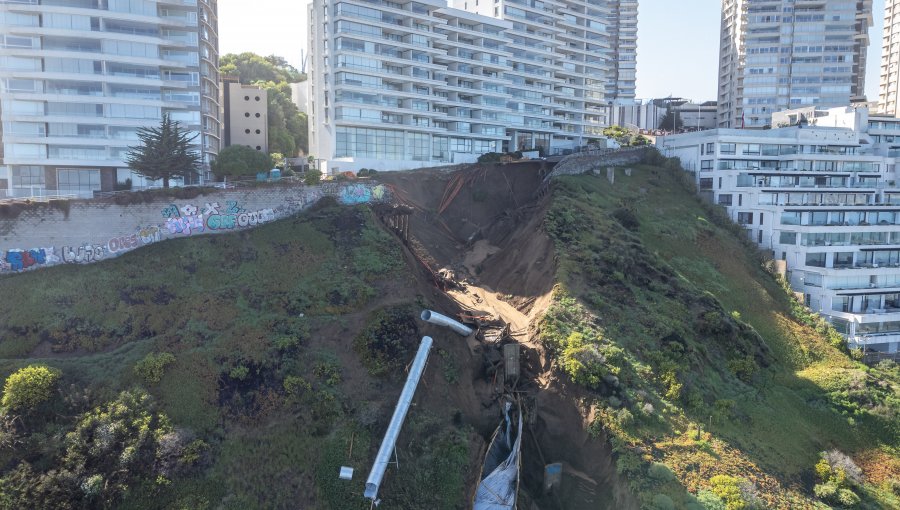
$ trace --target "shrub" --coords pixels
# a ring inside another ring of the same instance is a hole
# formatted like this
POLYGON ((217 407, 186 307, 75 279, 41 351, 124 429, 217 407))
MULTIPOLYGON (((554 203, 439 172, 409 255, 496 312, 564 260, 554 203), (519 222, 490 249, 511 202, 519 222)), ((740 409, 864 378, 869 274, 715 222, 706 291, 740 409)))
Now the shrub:
POLYGON ((631 426, 634 422, 634 416, 628 409, 624 408, 617 411, 617 420, 620 426, 624 428, 631 426))
POLYGON ((847 489, 839 489, 837 497, 839 503, 846 507, 851 507, 857 505, 861 501, 859 496, 851 490, 847 489))
POLYGON ((485 153, 478 157, 478 163, 486 164, 491 163, 499 163, 503 155, 502 153, 490 152, 492 153, 485 153))
POLYGON ((319 170, 310 170, 305 173, 304 179, 304 183, 308 185, 316 185, 321 182, 322 174, 319 170))
POLYGON ((15 372, 8 377, 5 382, 2 400, 2 406, 12 410, 29 410, 50 399, 54 388, 61 375, 58 370, 43 365, 31 365, 15 372))
POLYGON ((675 480, 675 475, 667 465, 655 461, 648 469, 648 475, 654 480, 658 482, 663 483, 675 480))
POLYGON ((640 225, 639 219, 632 209, 621 207, 613 210, 612 216, 625 228, 629 230, 634 231, 638 229, 640 225))
POLYGON ((816 484, 813 491, 816 497, 824 501, 831 501, 835 499, 839 489, 837 485, 833 483, 816 484))
POLYGON ((302 394, 310 392, 312 388, 311 384, 303 378, 296 376, 286 376, 283 382, 283 386, 288 396, 301 396, 302 394))
POLYGON ((718 475, 710 478, 711 491, 722 499, 725 504, 726 510, 743 510, 749 507, 745 500, 741 488, 742 479, 726 475, 718 475))
POLYGON ((354 346, 362 361, 372 375, 380 376, 389 375, 397 375, 400 369, 408 363, 412 356, 413 349, 418 339, 418 329, 412 308, 408 306, 397 306, 383 309, 376 312, 371 316, 365 330, 355 339, 354 346))
POLYGON ((697 498, 698 502, 707 510, 726 510, 726 504, 719 496, 712 492, 705 490, 698 491, 697 498))
POLYGON ((669 496, 662 494, 658 494, 653 497, 652 503, 655 510, 674 510, 675 506, 673 500, 669 496))
POLYGON ((161 353, 149 353, 135 365, 134 370, 135 374, 147 384, 158 384, 161 380, 166 366, 176 361, 175 355, 167 352, 161 353))
POLYGON ((229 378, 239 381, 244 381, 249 375, 249 368, 243 364, 239 364, 231 369, 229 373, 229 378))

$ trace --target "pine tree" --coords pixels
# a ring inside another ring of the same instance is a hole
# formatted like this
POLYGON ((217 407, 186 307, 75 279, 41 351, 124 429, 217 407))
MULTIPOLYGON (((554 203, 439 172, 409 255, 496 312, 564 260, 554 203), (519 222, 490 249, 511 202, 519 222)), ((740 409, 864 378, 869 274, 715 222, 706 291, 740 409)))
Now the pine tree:
POLYGON ((198 135, 189 136, 189 132, 181 127, 179 123, 171 121, 169 115, 164 115, 159 127, 149 128, 140 128, 137 133, 141 142, 140 146, 130 147, 126 162, 134 172, 150 180, 157 180, 162 179, 164 188, 169 188, 169 180, 178 177, 188 178, 198 173, 201 162, 201 157, 192 147, 192 142, 198 135))

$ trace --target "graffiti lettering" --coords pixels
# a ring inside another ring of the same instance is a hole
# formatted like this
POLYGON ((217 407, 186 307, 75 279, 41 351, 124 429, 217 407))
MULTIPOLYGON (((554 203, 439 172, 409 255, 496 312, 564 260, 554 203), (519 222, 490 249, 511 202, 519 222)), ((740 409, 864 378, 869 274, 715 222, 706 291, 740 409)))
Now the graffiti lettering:
POLYGON ((210 230, 233 229, 236 225, 236 215, 215 215, 209 217, 207 221, 207 225, 210 230))
POLYGON ((215 215, 220 214, 219 211, 220 206, 218 202, 213 202, 211 203, 206 203, 203 212, 204 215, 215 215))
POLYGON ((139 246, 139 238, 136 233, 131 235, 111 239, 108 243, 108 250, 112 253, 120 251, 133 249, 139 246))
POLYGON ((96 246, 87 245, 79 247, 63 247, 62 250, 63 262, 70 264, 76 264, 95 262, 103 259, 104 255, 104 248, 101 246, 96 246))
POLYGON ((341 203, 349 205, 361 204, 370 202, 372 197, 372 191, 369 187, 359 184, 346 186, 342 190, 339 199, 341 203))
POLYGON ((245 210, 237 205, 239 204, 235 201, 227 201, 226 214, 239 214, 245 210))
POLYGON ((186 216, 188 217, 170 218, 166 221, 166 226, 171 234, 181 234, 189 236, 195 233, 203 232, 205 229, 204 223, 202 217, 198 216, 186 216))
POLYGON ((33 267, 33 266, 46 264, 48 260, 47 255, 47 249, 22 250, 10 250, 6 253, 5 260, 9 267, 9 271, 22 271, 33 267))
POLYGON ((161 237, 160 229, 156 226, 152 226, 141 229, 137 234, 140 238, 143 244, 148 244, 159 241, 161 237))
POLYGON ((178 217, 180 214, 178 207, 172 204, 162 210, 162 216, 166 218, 178 217))

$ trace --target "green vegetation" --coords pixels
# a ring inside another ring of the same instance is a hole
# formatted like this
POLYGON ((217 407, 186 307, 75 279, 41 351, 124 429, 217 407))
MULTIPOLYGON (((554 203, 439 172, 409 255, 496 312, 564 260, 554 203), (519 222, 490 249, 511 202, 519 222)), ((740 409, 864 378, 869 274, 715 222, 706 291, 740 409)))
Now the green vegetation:
MULTIPOLYGON (((66 266, 0 278, 4 291, 22 298, 0 302, 0 376, 7 377, 26 366, 45 367, 55 384, 25 384, 29 391, 41 388, 35 412, 4 409, 0 424, 0 508, 223 509, 368 509, 363 497, 364 472, 371 463, 391 406, 401 382, 371 379, 352 346, 364 331, 385 330, 385 318, 402 318, 401 309, 376 309, 376 297, 389 293, 396 302, 415 302, 415 287, 405 273, 399 244, 377 226, 374 214, 366 207, 350 208, 322 203, 306 214, 241 233, 162 242, 96 265, 66 266), (336 473, 343 464, 358 468, 354 482, 339 481, 336 473)), ((399 455, 402 471, 391 471, 381 495, 391 508, 409 508, 425 494, 427 508, 457 508, 464 501, 471 431, 452 422, 450 411, 434 417, 423 405, 404 427, 399 455)), ((12 376, 6 387, 18 388, 21 376, 12 376)))
POLYGON ((267 172, 272 169, 273 163, 272 159, 269 155, 246 146, 238 145, 233 145, 221 150, 216 160, 212 166, 212 170, 217 177, 221 178, 226 176, 231 177, 252 176, 260 172, 267 172))
POLYGON ((161 353, 150 353, 135 365, 134 371, 137 376, 142 379, 144 383, 150 385, 159 383, 162 379, 164 372, 166 366, 173 363, 177 360, 174 355, 167 352, 161 353))
POLYGON ((611 126, 603 130, 603 135, 616 141, 623 147, 645 146, 650 145, 650 141, 645 137, 626 128, 619 126, 611 126))
POLYGON ((168 115, 164 115, 158 127, 148 128, 139 128, 137 134, 141 144, 130 148, 125 161, 135 173, 151 180, 163 180, 163 188, 169 188, 170 179, 179 178, 189 179, 198 173, 201 161, 200 155, 192 149, 192 144, 197 135, 189 136, 189 132, 177 122, 173 122, 168 115))
POLYGON ((305 81, 307 77, 292 66, 282 57, 274 56, 263 57, 249 52, 238 54, 227 54, 220 58, 220 71, 223 76, 237 76, 241 84, 255 84, 266 90, 268 95, 268 138, 270 152, 283 154, 288 157, 296 157, 299 151, 308 152, 308 124, 307 116, 301 112, 292 101, 290 84, 305 81))
POLYGON ((54 388, 60 376, 58 371, 45 366, 28 366, 13 373, 5 381, 1 403, 3 407, 11 411, 27 411, 50 399, 54 388))
MULTIPOLYGON (((900 500, 891 480, 900 472, 900 373, 890 365, 869 368, 855 362, 837 347, 833 330, 798 304, 778 279, 767 273, 765 261, 719 209, 700 203, 677 165, 658 157, 657 166, 637 166, 629 178, 620 169, 614 186, 591 175, 556 179, 545 228, 558 245, 558 282, 550 308, 540 324, 539 336, 568 376, 588 390, 599 411, 593 428, 608 436, 618 456, 618 470, 626 475, 643 506, 654 508, 699 508, 735 509, 805 507, 815 503, 818 492, 801 481, 809 476, 821 450, 836 447, 858 461, 863 474, 855 491, 862 507, 898 507, 900 500)), ((845 486, 821 476, 829 501, 846 505, 852 499, 845 486)))

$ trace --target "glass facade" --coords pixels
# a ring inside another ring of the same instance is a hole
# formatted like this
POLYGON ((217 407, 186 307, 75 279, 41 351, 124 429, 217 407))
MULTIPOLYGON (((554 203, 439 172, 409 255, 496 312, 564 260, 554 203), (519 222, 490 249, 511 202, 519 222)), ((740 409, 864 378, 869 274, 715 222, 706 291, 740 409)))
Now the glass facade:
POLYGON ((100 187, 100 170, 125 167, 123 159, 139 128, 156 125, 166 113, 197 135, 196 148, 207 165, 214 158, 219 146, 217 4, 215 0, 181 0, 177 2, 158 2, 150 0, 105 0, 101 2, 23 2, 0 0, 0 35, 15 27, 15 37, 4 36, 0 44, 0 117, 2 123, 3 165, 11 170, 10 186, 43 186, 48 191, 68 189, 83 195, 100 187), (52 179, 24 178, 32 173, 58 176, 52 179), (24 92, 29 94, 27 101, 19 96, 24 92))

